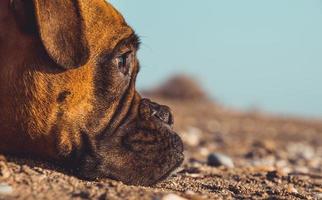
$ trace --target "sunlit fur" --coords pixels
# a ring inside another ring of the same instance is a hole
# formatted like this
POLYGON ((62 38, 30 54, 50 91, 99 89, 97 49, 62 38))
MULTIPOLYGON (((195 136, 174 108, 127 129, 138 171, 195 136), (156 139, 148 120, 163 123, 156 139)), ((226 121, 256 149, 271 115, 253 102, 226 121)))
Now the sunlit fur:
POLYGON ((142 99, 135 89, 135 82, 139 66, 137 59, 131 66, 131 76, 125 79, 117 69, 112 67, 110 61, 118 49, 127 48, 137 51, 137 39, 134 32, 126 23, 121 15, 109 4, 102 0, 55 1, 35 0, 26 0, 27 4, 32 5, 33 10, 20 10, 25 8, 21 0, 13 0, 18 5, 12 9, 9 0, 1 0, 0 5, 0 137, 0 151, 7 153, 34 156, 45 159, 66 162, 77 168, 83 177, 94 178, 107 176, 118 179, 130 184, 151 184, 163 178, 182 162, 182 144, 180 139, 165 123, 153 118, 144 120, 139 117, 139 106, 142 99), (148 132, 140 133, 141 129, 151 130, 155 143, 150 148, 165 152, 145 151, 143 157, 126 146, 124 141, 131 143, 132 134, 141 141, 146 141, 150 137, 148 132), (63 4, 67 9, 57 9, 57 4, 63 4), (51 11, 51 19, 45 16, 51 11), (68 34, 68 36, 61 38, 61 34, 68 34), (23 30, 31 29, 35 26, 35 30, 23 30), (167 149, 162 148, 167 145, 167 149))

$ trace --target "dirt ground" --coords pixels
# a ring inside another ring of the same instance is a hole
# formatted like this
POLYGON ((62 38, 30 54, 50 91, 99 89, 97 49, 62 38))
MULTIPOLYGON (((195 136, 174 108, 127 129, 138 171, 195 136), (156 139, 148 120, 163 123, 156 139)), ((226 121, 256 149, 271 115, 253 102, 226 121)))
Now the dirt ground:
POLYGON ((186 159, 181 169, 175 174, 166 180, 152 187, 140 187, 128 186, 113 180, 104 180, 93 182, 84 181, 69 175, 58 167, 44 162, 1 156, 0 161, 0 199, 113 199, 142 199, 157 200, 204 199, 322 199, 322 121, 287 117, 273 116, 256 111, 248 112, 242 112, 227 108, 207 98, 202 91, 195 87, 196 92, 190 91, 192 82, 179 81, 174 88, 171 81, 163 86, 152 91, 146 92, 152 99, 170 106, 175 114, 175 128, 182 138, 185 144, 185 153, 186 159), (214 164, 209 159, 220 156, 220 161, 214 164))

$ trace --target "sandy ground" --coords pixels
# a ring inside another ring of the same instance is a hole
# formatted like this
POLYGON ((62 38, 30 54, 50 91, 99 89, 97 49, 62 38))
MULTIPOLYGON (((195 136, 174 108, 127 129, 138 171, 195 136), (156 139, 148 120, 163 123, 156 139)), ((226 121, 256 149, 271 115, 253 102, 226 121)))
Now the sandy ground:
POLYGON ((186 159, 181 169, 170 178, 152 187, 137 187, 124 185, 120 182, 111 180, 104 180, 93 182, 84 181, 70 175, 58 167, 48 163, 6 156, 0 157, 0 199, 134 199, 169 200, 192 199, 322 199, 322 121, 272 116, 257 112, 240 112, 226 108, 210 100, 200 91, 187 93, 181 92, 192 88, 188 85, 178 87, 171 91, 166 84, 162 88, 170 93, 160 92, 160 88, 146 93, 154 99, 170 106, 175 114, 175 128, 182 138, 185 144, 185 153, 186 159))

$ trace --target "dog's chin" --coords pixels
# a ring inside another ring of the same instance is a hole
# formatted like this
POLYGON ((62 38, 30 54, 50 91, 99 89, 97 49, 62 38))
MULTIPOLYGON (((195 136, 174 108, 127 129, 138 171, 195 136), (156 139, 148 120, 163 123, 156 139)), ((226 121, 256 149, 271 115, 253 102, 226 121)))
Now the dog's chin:
MULTIPOLYGON (((166 179, 173 174, 175 170, 181 166, 184 157, 182 153, 177 152, 171 155, 175 161, 171 164, 167 163, 160 163, 157 165, 152 165, 151 162, 149 167, 146 167, 146 165, 150 161, 146 161, 147 163, 140 163, 144 161, 139 159, 135 160, 136 164, 133 164, 133 162, 130 162, 126 165, 118 170, 111 170, 107 168, 105 170, 105 177, 121 181, 126 184, 130 185, 134 185, 149 186, 154 185, 157 183, 166 179), (161 166, 165 164, 167 166, 161 166), (131 167, 135 166, 135 168, 131 167)), ((156 160, 151 160, 152 162, 156 160)), ((159 159, 162 160, 162 158, 159 159)))
POLYGON ((123 178, 122 181, 128 184, 135 185, 152 185, 169 177, 173 171, 179 167, 182 163, 184 158, 183 153, 183 145, 180 137, 167 126, 164 126, 160 131, 143 129, 130 133, 123 138, 122 145, 132 162, 128 163, 134 168, 130 168, 129 171, 132 169, 132 173, 128 173, 127 177, 123 178), (136 177, 132 179, 131 177, 136 177))
POLYGON ((152 182, 149 184, 146 185, 153 185, 168 178, 169 177, 170 177, 174 175, 178 172, 178 168, 180 171, 180 166, 181 166, 184 160, 184 154, 181 152, 182 153, 178 153, 177 158, 177 162, 173 167, 168 170, 168 172, 167 172, 158 179, 153 182, 152 182))

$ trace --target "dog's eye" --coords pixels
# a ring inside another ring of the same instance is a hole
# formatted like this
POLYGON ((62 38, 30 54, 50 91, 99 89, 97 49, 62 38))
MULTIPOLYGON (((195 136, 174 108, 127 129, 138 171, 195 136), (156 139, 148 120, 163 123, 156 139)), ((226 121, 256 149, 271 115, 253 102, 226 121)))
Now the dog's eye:
POLYGON ((127 75, 129 72, 132 61, 132 52, 128 52, 123 54, 122 55, 115 58, 115 62, 117 66, 120 71, 121 72, 125 75, 127 75))

